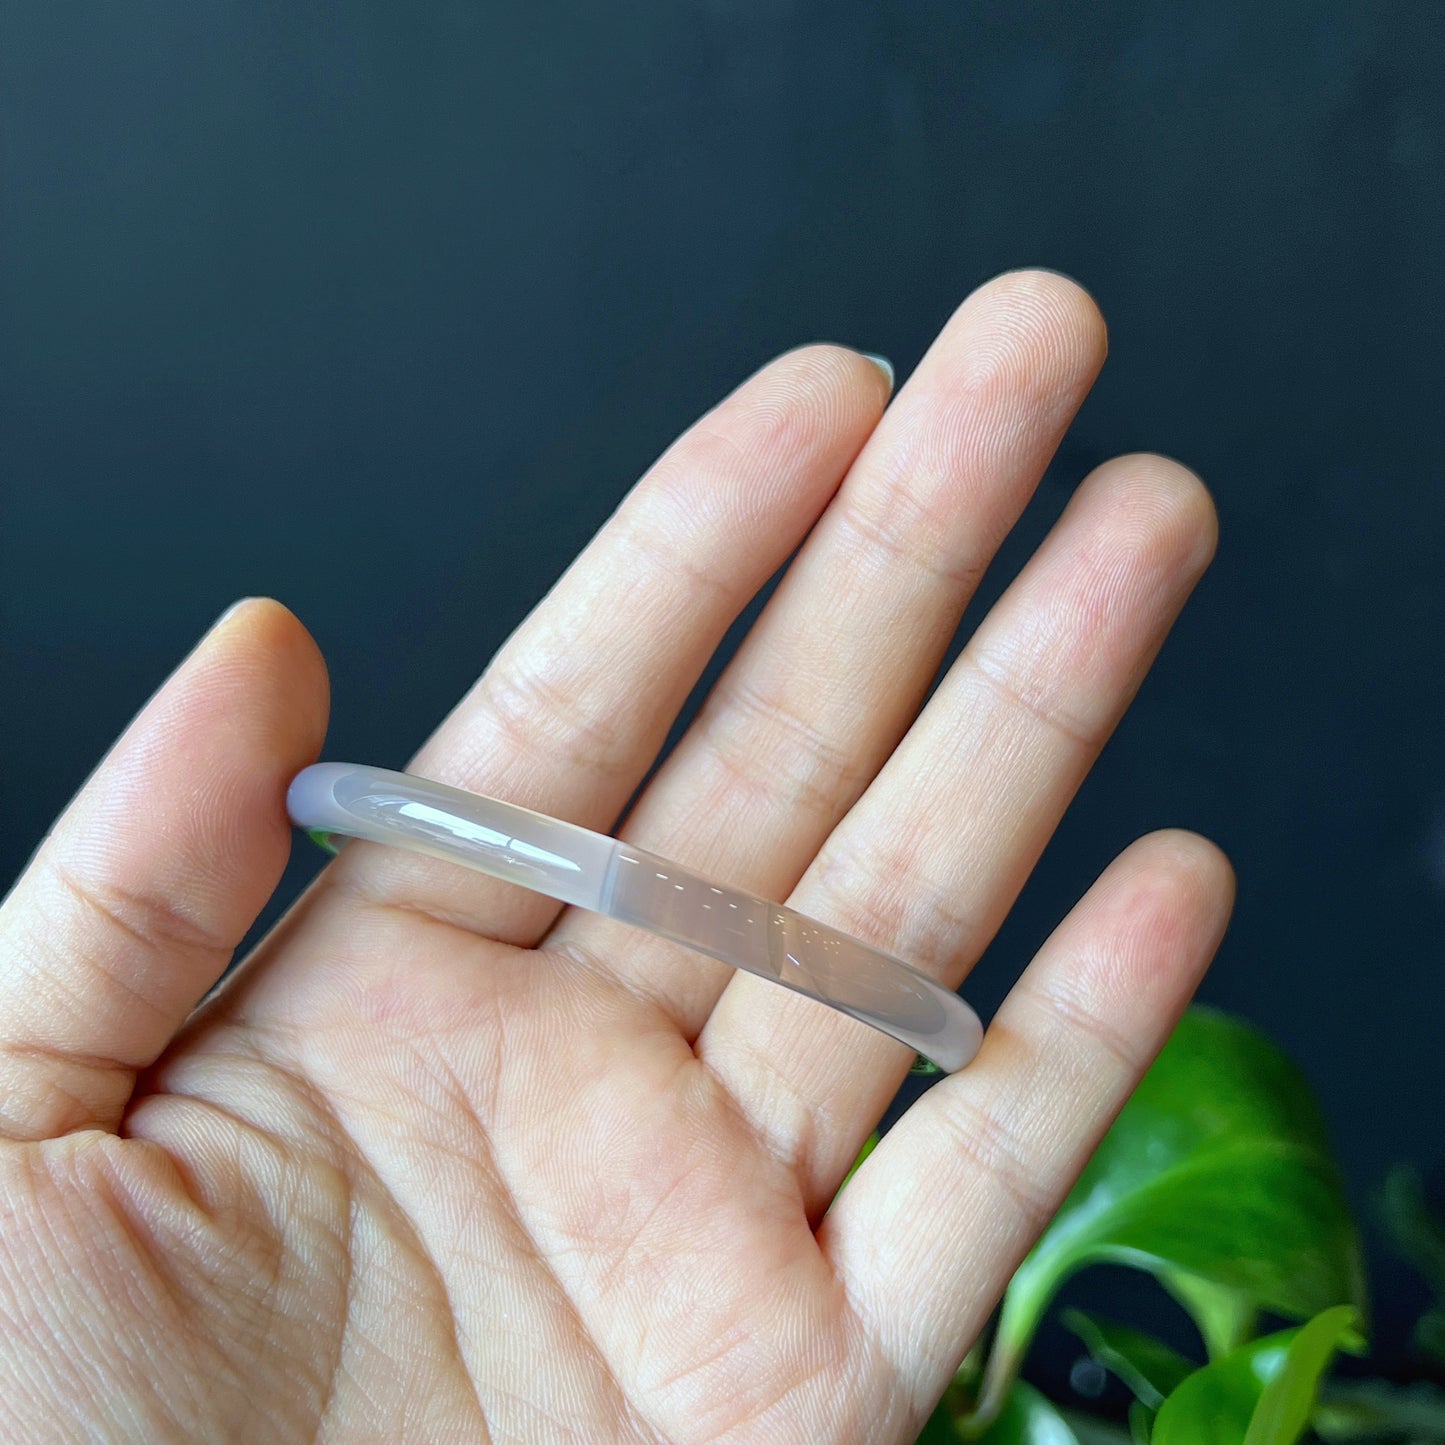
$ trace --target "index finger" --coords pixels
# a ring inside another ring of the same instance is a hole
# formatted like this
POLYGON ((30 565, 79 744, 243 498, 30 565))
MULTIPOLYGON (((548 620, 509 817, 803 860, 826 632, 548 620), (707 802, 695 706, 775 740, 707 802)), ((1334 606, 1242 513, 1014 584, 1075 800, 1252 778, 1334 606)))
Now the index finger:
MULTIPOLYGON (((506 643, 408 767, 409 772, 607 831, 646 773, 701 672, 734 620, 811 527, 882 412, 890 388, 884 372, 863 355, 839 346, 811 345, 780 356, 742 384, 669 448, 506 643)), ((505 883, 477 879, 448 864, 364 845, 348 849, 327 874, 373 903, 396 903, 506 943, 533 945, 560 910, 558 904, 505 883)))

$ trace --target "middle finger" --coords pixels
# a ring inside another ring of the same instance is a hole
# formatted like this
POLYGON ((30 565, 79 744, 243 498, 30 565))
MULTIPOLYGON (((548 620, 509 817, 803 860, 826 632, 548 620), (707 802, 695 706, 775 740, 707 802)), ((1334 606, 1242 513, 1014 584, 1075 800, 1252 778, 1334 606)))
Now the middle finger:
MULTIPOLYGON (((1081 287, 1051 272, 1018 272, 987 283, 962 304, 890 407, 694 723, 635 805, 619 837, 762 897, 786 897, 828 834, 883 764, 917 712, 979 578, 1022 510, 1103 361, 1106 334, 1097 308, 1081 287)), ((733 974, 726 966, 621 924, 572 910, 563 914, 546 943, 605 959, 607 971, 660 1004, 689 1038, 695 1037, 733 974)))

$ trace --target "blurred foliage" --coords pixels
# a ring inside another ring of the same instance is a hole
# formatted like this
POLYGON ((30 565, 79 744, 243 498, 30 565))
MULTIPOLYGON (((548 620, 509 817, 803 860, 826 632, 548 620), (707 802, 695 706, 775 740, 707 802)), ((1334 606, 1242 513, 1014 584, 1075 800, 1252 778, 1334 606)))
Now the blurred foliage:
POLYGON ((1415 1171, 1403 1167, 1395 1169, 1386 1180, 1382 1201, 1382 1212, 1386 1226, 1401 1254, 1412 1263, 1424 1278, 1435 1296, 1435 1304, 1417 1322, 1414 1334, 1415 1349, 1435 1363, 1445 1365, 1445 1222, 1428 1211, 1420 1178, 1415 1171))
POLYGON ((1126 1326, 1073 1310, 1064 1314, 1063 1323, 1081 1339, 1093 1360, 1124 1383, 1146 1408, 1156 1411, 1164 1399, 1198 1366, 1168 1346, 1150 1336, 1126 1326))
POLYGON ((1424 1382, 1402 1387, 1374 1381, 1340 1383, 1328 1389, 1312 1420, 1314 1432, 1324 1441, 1388 1441, 1445 1442, 1445 1391, 1424 1382))
MULTIPOLYGON (((987 1353, 977 1347, 919 1438, 923 1445, 1020 1445, 1293 1445, 1297 1441, 1445 1442, 1445 1393, 1429 1384, 1401 1387, 1375 1381, 1327 1383, 1336 1352, 1363 1353, 1367 1314, 1361 1247, 1317 1103, 1300 1073, 1271 1042, 1243 1023, 1211 1010, 1190 1009, 1008 1288, 987 1353), (1017 1376, 1026 1353, 1060 1286, 1078 1270, 1101 1261, 1147 1271, 1180 1304, 1199 1332, 1199 1356, 1192 1359, 1131 1326, 1075 1310, 1061 1316, 1096 1366, 1123 1383, 1134 1398, 1127 1428, 1057 1406, 1017 1376), (1294 1327, 1260 1335, 1262 1314, 1296 1322, 1294 1327)), ((1383 1209, 1391 1234, 1437 1296, 1415 1335, 1421 1359, 1445 1361, 1445 1224, 1429 1212, 1418 1177, 1398 1170, 1385 1185, 1383 1209)))
POLYGON ((1355 1328, 1357 1315, 1351 1306, 1339 1306, 1318 1314, 1302 1327, 1254 1340, 1188 1375, 1160 1406, 1149 1435, 1155 1445, 1282 1445, 1298 1441, 1307 1426, 1317 1398, 1321 1378, 1343 1337, 1355 1328))

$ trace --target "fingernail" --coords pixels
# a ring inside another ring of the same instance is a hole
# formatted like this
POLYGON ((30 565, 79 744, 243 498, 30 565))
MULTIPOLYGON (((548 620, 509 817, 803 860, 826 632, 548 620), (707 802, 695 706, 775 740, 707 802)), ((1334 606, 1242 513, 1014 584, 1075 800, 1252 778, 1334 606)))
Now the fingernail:
POLYGON ((895 377, 895 370, 890 360, 881 354, 861 353, 866 359, 877 367, 883 374, 891 393, 895 377))

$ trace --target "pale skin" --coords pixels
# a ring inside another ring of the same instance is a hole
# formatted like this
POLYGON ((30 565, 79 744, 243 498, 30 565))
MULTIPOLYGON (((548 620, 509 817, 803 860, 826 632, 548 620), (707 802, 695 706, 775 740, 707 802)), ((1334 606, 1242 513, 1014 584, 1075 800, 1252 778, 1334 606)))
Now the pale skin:
MULTIPOLYGON (((261 599, 228 613, 151 700, 63 815, 0 911, 0 1436, 7 1439, 807 1442, 911 1442, 1030 1245, 1167 1035, 1218 946, 1232 902, 1231 871, 1215 847, 1183 831, 1146 836, 1111 864, 1022 972, 971 1067, 928 1088, 839 1195, 840 1181, 913 1060, 896 1042, 812 1002, 651 937, 463 870, 363 843, 349 845, 238 972, 197 1010, 279 878, 290 844, 284 788, 321 750, 329 697, 319 650, 284 606, 261 599)), ((848 348, 807 345, 763 366, 665 452, 425 744, 411 770, 600 829, 847 929, 958 987, 989 942, 1215 549, 1215 517, 1206 489, 1178 463, 1142 454, 1100 466, 922 705, 975 583, 1030 494, 1105 356, 1104 324, 1085 292, 1050 272, 995 279, 960 306, 891 406, 884 373, 848 348), (801 545, 799 556, 678 746, 619 823, 705 663, 748 598, 801 545)))

